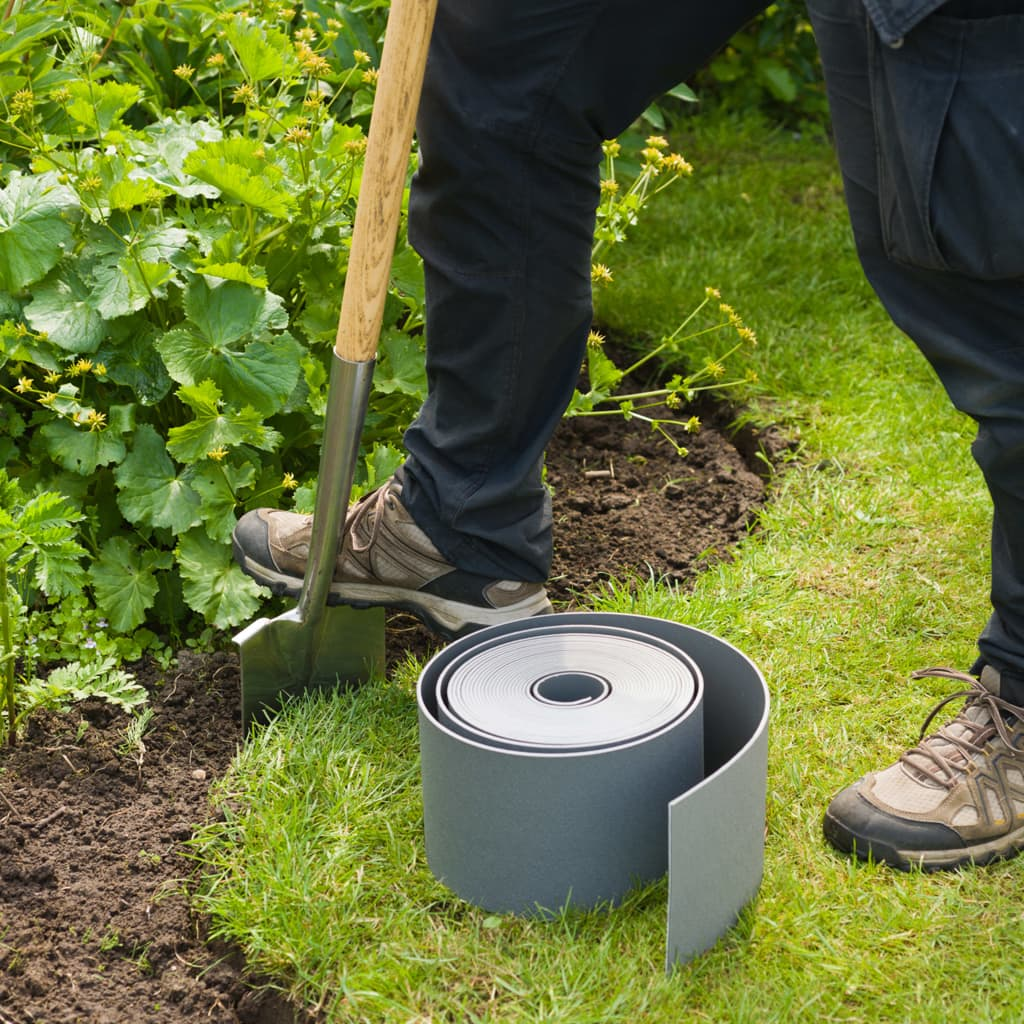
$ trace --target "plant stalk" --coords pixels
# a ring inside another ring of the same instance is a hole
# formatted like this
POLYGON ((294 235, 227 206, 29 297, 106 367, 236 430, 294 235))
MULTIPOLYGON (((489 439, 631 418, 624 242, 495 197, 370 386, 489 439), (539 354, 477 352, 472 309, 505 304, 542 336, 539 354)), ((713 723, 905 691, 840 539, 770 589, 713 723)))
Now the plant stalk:
POLYGON ((0 730, 0 737, 4 737, 9 745, 14 746, 16 742, 15 716, 16 712, 15 695, 15 671, 12 630, 10 616, 10 610, 8 576, 6 561, 0 559, 0 637, 3 647, 3 702, 6 708, 7 723, 4 729, 0 730))

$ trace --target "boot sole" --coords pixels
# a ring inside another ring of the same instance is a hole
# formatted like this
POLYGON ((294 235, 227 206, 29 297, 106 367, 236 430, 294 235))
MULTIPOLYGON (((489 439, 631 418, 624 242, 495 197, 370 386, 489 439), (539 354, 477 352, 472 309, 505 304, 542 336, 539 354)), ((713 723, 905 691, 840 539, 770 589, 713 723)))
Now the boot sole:
POLYGON ((890 844, 857 835, 838 819, 826 812, 823 823, 824 835, 831 844, 842 852, 904 871, 918 870, 928 872, 951 870, 967 866, 981 866, 1014 857, 1024 849, 1024 826, 994 840, 954 850, 902 850, 890 844))
MULTIPOLYGON (((553 613, 552 606, 543 592, 503 609, 491 609, 448 600, 438 596, 404 588, 367 584, 345 584, 332 581, 327 600, 329 606, 343 605, 356 608, 387 607, 407 612, 419 619, 430 629, 447 639, 456 639, 478 629, 536 615, 553 613)), ((277 596, 297 599, 302 589, 302 580, 295 577, 269 572, 266 567, 250 559, 233 538, 233 552, 235 560, 244 573, 277 596)))

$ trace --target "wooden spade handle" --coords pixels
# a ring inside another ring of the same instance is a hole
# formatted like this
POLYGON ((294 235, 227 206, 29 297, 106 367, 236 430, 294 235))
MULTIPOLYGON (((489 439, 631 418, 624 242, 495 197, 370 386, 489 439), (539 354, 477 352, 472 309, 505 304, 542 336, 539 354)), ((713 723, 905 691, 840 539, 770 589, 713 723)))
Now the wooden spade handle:
POLYGON ((354 362, 373 361, 378 345, 417 109, 437 0, 392 0, 386 31, 357 207, 349 262, 334 350, 339 358, 354 362))

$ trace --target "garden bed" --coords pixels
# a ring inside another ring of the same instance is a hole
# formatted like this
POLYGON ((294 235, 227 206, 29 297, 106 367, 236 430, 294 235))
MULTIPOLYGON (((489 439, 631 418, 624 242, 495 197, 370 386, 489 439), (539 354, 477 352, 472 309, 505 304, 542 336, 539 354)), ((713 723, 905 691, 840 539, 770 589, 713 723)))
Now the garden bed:
MULTIPOLYGON (((187 856, 187 842, 195 825, 209 816, 208 789, 226 770, 240 740, 237 660, 232 650, 203 655, 185 649, 169 671, 150 664, 136 667, 138 678, 149 687, 154 714, 144 738, 145 751, 124 749, 126 718, 105 704, 87 702, 67 715, 38 714, 19 748, 2 754, 0 786, 0 1024, 122 1024, 133 1021, 271 1024, 294 1019, 293 1012, 268 990, 253 990, 239 952, 204 941, 204 923, 190 912, 189 888, 196 866, 187 856)), ((570 607, 608 578, 662 577, 683 584, 708 560, 723 556, 746 532, 765 494, 757 448, 774 458, 779 441, 747 432, 734 439, 711 422, 686 442, 691 454, 685 459, 635 421, 603 417, 563 421, 549 452, 547 477, 554 489, 556 554, 551 593, 558 608, 570 607)), ((428 655, 436 642, 408 617, 389 619, 388 658, 428 655)))

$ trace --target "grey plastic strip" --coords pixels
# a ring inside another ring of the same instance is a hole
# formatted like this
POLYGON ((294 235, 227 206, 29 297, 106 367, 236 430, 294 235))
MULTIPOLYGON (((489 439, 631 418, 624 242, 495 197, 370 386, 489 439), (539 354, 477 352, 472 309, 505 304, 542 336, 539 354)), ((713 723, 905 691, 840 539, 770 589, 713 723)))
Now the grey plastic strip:
POLYGON ((426 850, 431 871, 459 896, 489 911, 545 915, 566 906, 589 907, 620 901, 635 884, 669 874, 667 966, 684 961, 715 944, 758 890, 763 869, 769 692, 758 669, 735 648, 705 632, 665 620, 609 613, 571 613, 491 627, 457 641, 438 653, 422 670, 418 693, 426 850), (458 691, 476 686, 493 691, 489 700, 458 691), (524 731, 543 740, 536 746, 514 734, 524 731))

